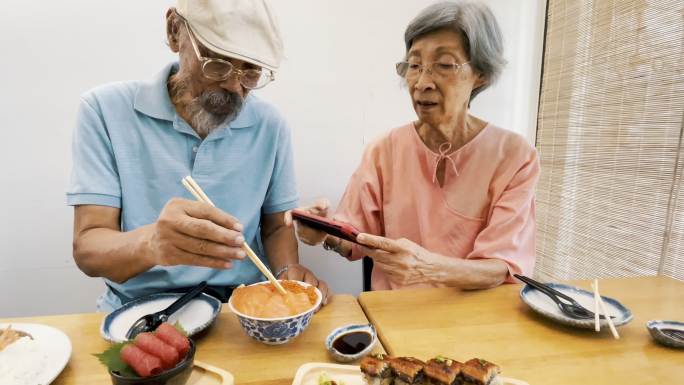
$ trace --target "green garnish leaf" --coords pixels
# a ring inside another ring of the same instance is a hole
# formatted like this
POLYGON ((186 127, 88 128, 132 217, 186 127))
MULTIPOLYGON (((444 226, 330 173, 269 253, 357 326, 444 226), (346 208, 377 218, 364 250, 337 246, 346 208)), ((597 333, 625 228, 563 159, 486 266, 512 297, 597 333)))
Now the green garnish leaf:
POLYGON ((331 379, 327 372, 322 372, 319 377, 318 380, 318 385, 344 385, 344 383, 342 382, 338 382, 331 379))
POLYGON ((120 352, 123 347, 129 343, 125 342, 111 345, 109 348, 102 353, 98 354, 92 354, 104 365, 109 369, 107 370, 118 372, 121 376, 138 378, 140 377, 126 363, 121 360, 120 352))
POLYGON ((318 384, 321 385, 330 385, 331 381, 332 381, 327 372, 322 372, 318 379, 318 384))
POLYGON ((176 321, 173 325, 183 336, 188 337, 188 334, 182 326, 179 321, 176 321))
POLYGON ((445 357, 441 355, 437 355, 439 356, 435 357, 435 361, 440 362, 438 363, 443 363, 447 360, 446 357, 445 357))

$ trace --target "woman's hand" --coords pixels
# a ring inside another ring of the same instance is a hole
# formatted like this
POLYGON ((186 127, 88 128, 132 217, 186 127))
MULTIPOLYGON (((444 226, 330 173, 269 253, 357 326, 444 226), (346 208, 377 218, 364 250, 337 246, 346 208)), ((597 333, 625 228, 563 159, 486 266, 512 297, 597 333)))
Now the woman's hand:
POLYGON ((327 305, 329 298, 332 295, 326 282, 318 279, 315 274, 305 267, 299 264, 289 264, 284 272, 275 278, 285 280, 294 280, 308 283, 319 289, 322 295, 322 305, 327 305))
POLYGON ((497 258, 473 259, 473 260, 449 257, 428 251, 419 245, 407 239, 394 240, 364 233, 357 236, 357 241, 365 246, 362 251, 374 260, 374 265, 381 269, 392 283, 402 286, 423 283, 438 283, 443 285, 465 289, 483 289, 495 287, 503 283, 509 275, 509 268, 507 263, 497 258))
POLYGON ((392 240, 388 238, 362 233, 356 238, 359 243, 366 246, 363 251, 372 258, 376 267, 380 268, 391 282, 402 286, 414 284, 435 282, 440 274, 440 257, 407 239, 392 240))
MULTIPOLYGON (((314 229, 299 222, 293 219, 291 210, 288 210, 285 214, 285 223, 287 227, 292 226, 293 222, 296 222, 296 230, 298 238, 303 242, 310 245, 317 245, 322 243, 326 237, 326 233, 322 231, 314 229)), ((330 202, 326 199, 319 199, 311 206, 299 208, 301 210, 310 214, 327 217, 330 202)))

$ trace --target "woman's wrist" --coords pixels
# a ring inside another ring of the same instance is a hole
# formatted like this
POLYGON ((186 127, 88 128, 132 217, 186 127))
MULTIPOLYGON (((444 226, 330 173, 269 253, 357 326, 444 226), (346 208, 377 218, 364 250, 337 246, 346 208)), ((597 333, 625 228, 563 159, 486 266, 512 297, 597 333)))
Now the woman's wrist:
POLYGON ((448 286, 459 287, 463 289, 485 289, 495 287, 504 282, 508 274, 508 268, 506 263, 501 260, 495 259, 461 259, 453 258, 443 270, 443 282, 448 286))
POLYGON ((450 286, 451 281, 453 281, 455 272, 458 272, 459 268, 453 265, 458 263, 455 258, 450 258, 437 253, 428 252, 420 258, 422 262, 416 266, 416 269, 422 277, 421 281, 427 283, 450 286))

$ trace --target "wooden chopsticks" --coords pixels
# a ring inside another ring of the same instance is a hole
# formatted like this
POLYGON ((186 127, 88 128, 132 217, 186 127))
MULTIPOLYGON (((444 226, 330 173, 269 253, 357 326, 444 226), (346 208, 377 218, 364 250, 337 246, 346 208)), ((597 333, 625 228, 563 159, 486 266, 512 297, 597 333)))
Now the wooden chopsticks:
POLYGON ((594 304, 595 326, 595 331, 598 332, 600 331, 600 315, 599 302, 600 298, 598 294, 598 281, 596 278, 592 284, 592 288, 594 296, 594 304))
MULTIPOLYGON (((253 251, 246 241, 242 245, 243 249, 252 262, 256 265, 263 275, 267 277, 270 281, 282 295, 286 295, 286 291, 274 276, 253 251)), ((199 201, 215 206, 213 202, 209 198, 191 176, 187 176, 183 178, 182 183, 187 190, 199 201)))
POLYGON ((619 339, 620 337, 609 314, 608 313, 604 303, 598 289, 598 281, 596 278, 592 284, 592 288, 594 292, 594 302, 595 324, 595 329, 597 332, 600 331, 599 313, 599 307, 604 315, 607 321, 612 334, 615 339, 619 339))

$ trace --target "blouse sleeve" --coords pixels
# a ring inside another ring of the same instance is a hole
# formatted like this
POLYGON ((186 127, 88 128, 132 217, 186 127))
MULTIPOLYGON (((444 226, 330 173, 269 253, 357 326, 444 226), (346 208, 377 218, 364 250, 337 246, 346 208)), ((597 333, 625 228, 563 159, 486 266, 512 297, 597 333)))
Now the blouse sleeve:
MULTIPOLYGON (((365 151, 360 165, 351 177, 335 213, 333 219, 351 224, 360 232, 384 236, 384 228, 382 212, 382 171, 380 161, 379 147, 372 143, 365 151)), ((360 252, 358 246, 354 243, 349 260, 357 260, 365 257, 360 252)))
POLYGON ((479 233, 475 240, 473 251, 467 255, 465 259, 499 259, 507 263, 509 272, 506 282, 510 283, 514 282, 513 273, 531 275, 535 262, 535 236, 536 232, 535 215, 535 189, 540 171, 539 161, 535 151, 532 151, 532 155, 520 168, 513 177, 490 211, 486 227, 479 233))

